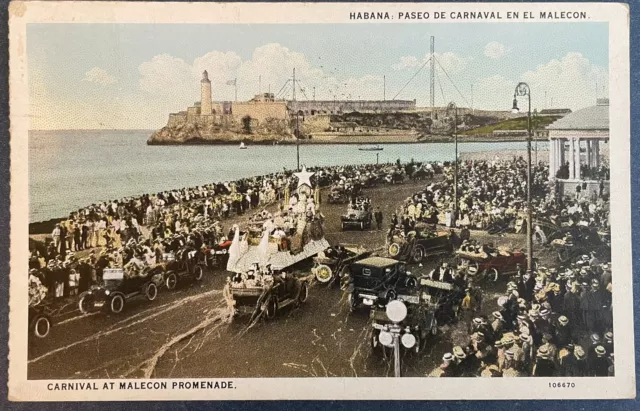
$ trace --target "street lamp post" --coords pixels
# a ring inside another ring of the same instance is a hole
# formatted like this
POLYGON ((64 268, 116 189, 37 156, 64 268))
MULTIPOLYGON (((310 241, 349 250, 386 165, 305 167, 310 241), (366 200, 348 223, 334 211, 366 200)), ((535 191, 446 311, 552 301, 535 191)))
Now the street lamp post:
POLYGON ((532 274, 533 259, 532 238, 532 215, 531 192, 532 181, 531 174, 531 167, 532 159, 531 155, 532 149, 531 98, 531 94, 529 85, 521 81, 515 88, 512 111, 515 113, 519 112, 517 97, 528 97, 527 131, 527 219, 526 224, 527 246, 527 273, 532 274))
POLYGON ((457 106, 453 101, 448 104, 447 110, 454 109, 454 136, 455 154, 454 177, 454 206, 453 210, 454 216, 453 221, 453 225, 455 225, 455 220, 457 220, 458 214, 458 147, 457 124, 457 117, 458 115, 457 110, 458 110, 457 106))

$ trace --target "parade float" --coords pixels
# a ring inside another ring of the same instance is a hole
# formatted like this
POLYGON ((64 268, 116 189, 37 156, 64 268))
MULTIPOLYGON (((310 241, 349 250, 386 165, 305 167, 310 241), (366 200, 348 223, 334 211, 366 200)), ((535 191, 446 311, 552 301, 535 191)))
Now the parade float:
POLYGON ((250 322, 264 315, 268 319, 273 318, 278 310, 292 304, 297 305, 305 302, 308 296, 309 283, 314 276, 310 275, 301 276, 293 272, 293 266, 318 254, 330 246, 324 235, 321 216, 316 208, 318 191, 313 189, 310 179, 313 173, 304 170, 294 174, 298 179, 298 184, 293 196, 286 190, 284 203, 289 205, 287 211, 274 216, 267 214, 264 219, 253 220, 246 231, 242 232, 238 226, 234 226, 234 237, 229 250, 228 271, 235 274, 228 278, 223 292, 233 315, 251 313, 250 322), (291 197, 295 197, 295 201, 290 201, 291 197))

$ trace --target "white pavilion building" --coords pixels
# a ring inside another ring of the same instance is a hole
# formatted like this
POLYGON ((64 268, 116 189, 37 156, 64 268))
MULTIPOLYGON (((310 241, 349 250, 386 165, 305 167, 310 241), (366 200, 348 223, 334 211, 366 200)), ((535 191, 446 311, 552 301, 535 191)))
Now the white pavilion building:
MULTIPOLYGON (((549 180, 557 182, 561 195, 573 193, 578 185, 590 192, 598 192, 602 178, 594 177, 592 170, 597 170, 601 166, 603 158, 603 145, 608 144, 609 136, 609 98, 603 98, 596 101, 596 105, 584 108, 571 113, 547 126, 549 137, 549 180), (589 172, 583 173, 583 166, 589 167, 589 172)), ((609 191, 608 176, 604 182, 605 190, 609 191)))

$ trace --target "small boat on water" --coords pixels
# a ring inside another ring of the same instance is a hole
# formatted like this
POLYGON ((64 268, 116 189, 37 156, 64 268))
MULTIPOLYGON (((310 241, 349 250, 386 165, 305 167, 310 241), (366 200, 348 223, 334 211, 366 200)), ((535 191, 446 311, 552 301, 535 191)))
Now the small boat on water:
POLYGON ((241 149, 245 149, 249 148, 243 143, 245 142, 241 142, 240 146, 238 147, 241 149))
POLYGON ((358 149, 361 151, 382 151, 383 149, 383 147, 382 146, 378 144, 379 145, 361 146, 358 149))

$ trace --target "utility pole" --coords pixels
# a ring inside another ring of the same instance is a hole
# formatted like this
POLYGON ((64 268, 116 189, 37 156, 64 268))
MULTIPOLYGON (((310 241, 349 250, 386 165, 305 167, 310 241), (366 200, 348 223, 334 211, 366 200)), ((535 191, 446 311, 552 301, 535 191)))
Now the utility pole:
POLYGON ((313 101, 317 100, 316 99, 316 88, 314 85, 313 90, 313 101))
POLYGON ((386 75, 384 75, 383 78, 383 101, 386 101, 386 75))
POLYGON ((259 75, 259 91, 258 89, 259 93, 257 94, 261 94, 261 75, 259 75))
POLYGON ((297 106, 296 97, 296 88, 295 67, 293 70, 293 99, 295 114, 295 127, 296 149, 297 167, 297 171, 300 171, 300 164, 299 141, 299 123, 297 106))
POLYGON ((430 61, 431 65, 430 80, 430 95, 431 117, 432 121, 435 120, 435 60, 434 56, 435 50, 435 37, 431 35, 430 40, 430 56, 431 54, 430 61))

